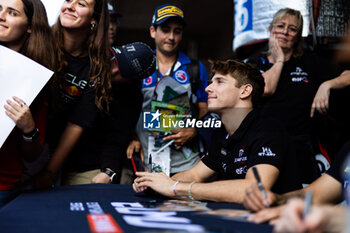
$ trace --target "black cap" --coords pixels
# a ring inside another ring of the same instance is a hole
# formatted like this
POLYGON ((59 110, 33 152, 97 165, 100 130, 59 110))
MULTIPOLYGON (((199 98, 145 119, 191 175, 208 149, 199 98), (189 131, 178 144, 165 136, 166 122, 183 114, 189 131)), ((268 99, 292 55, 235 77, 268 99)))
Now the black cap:
POLYGON ((152 50, 147 44, 140 42, 134 42, 120 47, 118 46, 111 48, 113 56, 116 61, 118 67, 122 77, 126 79, 143 79, 149 77, 155 70, 156 64, 156 60, 155 55, 152 50))

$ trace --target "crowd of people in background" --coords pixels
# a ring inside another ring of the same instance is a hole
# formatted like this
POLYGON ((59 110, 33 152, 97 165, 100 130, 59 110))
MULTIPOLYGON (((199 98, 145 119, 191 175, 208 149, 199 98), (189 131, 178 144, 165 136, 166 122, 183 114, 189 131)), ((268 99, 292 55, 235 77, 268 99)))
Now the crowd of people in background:
MULTIPOLYGON (((323 176, 315 157, 319 149, 315 127, 319 121, 331 115, 332 103, 329 98, 334 90, 345 90, 350 84, 350 72, 346 67, 333 64, 305 49, 301 31, 307 24, 298 10, 284 8, 277 11, 268 27, 270 35, 267 51, 257 56, 241 61, 230 59, 222 61, 210 61, 211 81, 205 67, 200 61, 190 58, 179 49, 187 23, 184 11, 175 5, 167 4, 159 6, 155 9, 149 30, 150 36, 154 41, 155 51, 140 41, 117 47, 115 39, 121 15, 108 0, 67 0, 63 2, 56 24, 50 28, 44 6, 40 0, 0 0, 0 45, 16 51, 48 68, 55 73, 29 107, 19 95, 7 100, 3 110, 7 116, 15 122, 16 126, 0 149, 0 207, 5 205, 22 192, 23 161, 36 161, 41 156, 48 156, 48 160, 32 178, 32 189, 50 188, 55 185, 72 185, 96 183, 116 183, 132 185, 135 192, 143 192, 149 189, 168 197, 190 200, 204 200, 239 203, 255 213, 248 220, 257 223, 270 221, 278 232, 319 232, 329 229, 340 233, 345 227, 346 206, 334 206, 346 199, 350 202, 350 149, 349 132, 333 136, 339 138, 335 146, 329 141, 323 141, 323 149, 331 153, 331 167, 323 176), (150 130, 144 126, 146 112, 156 112, 156 106, 180 106, 184 114, 197 121, 219 116, 224 128, 201 131, 194 127, 172 129, 166 132, 150 130), (304 203, 299 199, 312 191, 314 206, 307 217, 303 216, 304 203), (255 179, 258 171, 260 183, 255 179), (137 157, 140 163, 135 166, 137 157)), ((349 108, 349 100, 342 98, 343 108, 349 108)))

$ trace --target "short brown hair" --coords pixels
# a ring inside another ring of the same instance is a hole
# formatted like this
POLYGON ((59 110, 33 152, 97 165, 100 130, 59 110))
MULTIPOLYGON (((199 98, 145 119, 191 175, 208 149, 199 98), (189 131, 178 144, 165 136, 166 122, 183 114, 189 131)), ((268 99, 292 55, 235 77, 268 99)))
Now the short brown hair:
POLYGON ((251 100, 254 108, 258 106, 260 103, 261 98, 264 92, 265 83, 263 78, 259 70, 255 66, 238 61, 229 59, 224 61, 210 61, 211 67, 212 77, 215 73, 219 73, 223 75, 229 75, 233 77, 233 78, 237 80, 237 86, 238 88, 243 85, 248 84, 252 85, 253 89, 251 96, 251 100))

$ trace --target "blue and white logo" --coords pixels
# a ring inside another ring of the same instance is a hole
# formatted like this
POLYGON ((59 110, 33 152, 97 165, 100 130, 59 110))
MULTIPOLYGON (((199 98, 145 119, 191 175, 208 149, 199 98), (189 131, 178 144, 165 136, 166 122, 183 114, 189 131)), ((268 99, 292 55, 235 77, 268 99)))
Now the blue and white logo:
POLYGON ((182 84, 186 83, 186 82, 188 79, 186 72, 182 71, 184 70, 180 70, 175 73, 175 78, 178 82, 182 84))
POLYGON ((253 6, 252 0, 234 0, 235 18, 235 37, 239 34, 247 31, 251 31, 253 28, 253 10, 252 6, 253 6))
POLYGON ((161 127, 161 122, 160 118, 161 114, 158 109, 156 112, 144 112, 144 118, 143 116, 144 122, 144 128, 147 129, 160 129, 161 127))

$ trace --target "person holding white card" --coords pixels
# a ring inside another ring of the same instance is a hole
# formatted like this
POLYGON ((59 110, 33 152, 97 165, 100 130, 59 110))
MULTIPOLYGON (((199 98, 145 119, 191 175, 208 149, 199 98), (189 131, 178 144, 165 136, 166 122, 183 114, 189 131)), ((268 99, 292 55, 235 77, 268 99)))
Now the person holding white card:
MULTIPOLYGON (((46 114, 45 97, 45 88, 37 97, 30 107, 19 97, 13 96, 13 98, 8 100, 4 106, 5 114, 15 122, 16 126, 0 149, 0 207, 7 203, 19 193, 19 185, 21 180, 22 170, 22 163, 21 158, 30 161, 35 160, 41 153, 43 148, 42 144, 43 134, 45 131, 45 118, 46 114), (39 138, 39 131, 42 136, 39 138)), ((54 45, 50 27, 49 28, 45 9, 40 0, 0 0, 0 44, 20 53, 53 70, 55 69, 54 45)))
POLYGON ((36 177, 36 187, 41 188, 50 187, 53 183, 54 179, 63 166, 63 172, 62 183, 68 185, 91 181, 94 176, 103 175, 106 181, 109 182, 109 176, 100 170, 93 168, 99 159, 97 156, 87 159, 84 153, 91 137, 91 130, 94 126, 98 111, 107 111, 106 107, 110 103, 111 75, 111 66, 108 35, 108 9, 106 0, 68 0, 63 3, 57 23, 52 27, 58 48, 58 58, 60 66, 59 79, 53 106, 48 123, 47 138, 52 156, 46 168, 36 177), (84 181, 79 180, 82 176, 84 181))

